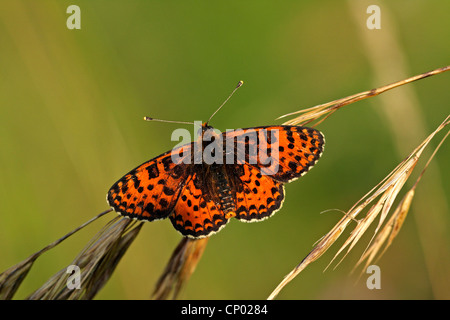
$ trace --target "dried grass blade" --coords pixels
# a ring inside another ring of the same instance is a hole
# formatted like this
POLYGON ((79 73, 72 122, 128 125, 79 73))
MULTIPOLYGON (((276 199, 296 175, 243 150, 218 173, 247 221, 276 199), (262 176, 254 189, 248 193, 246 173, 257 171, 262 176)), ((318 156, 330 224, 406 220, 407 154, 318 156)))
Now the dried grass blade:
MULTIPOLYGON (((307 256, 287 275, 283 279, 267 299, 274 299, 285 286, 312 262, 319 258, 337 239, 342 233, 350 221, 354 220, 366 207, 376 199, 380 198, 368 211, 366 215, 363 219, 358 221, 357 225, 345 242, 331 260, 330 265, 347 247, 347 252, 341 260, 346 256, 359 240, 377 216, 381 213, 380 220, 372 238, 369 242, 368 247, 363 254, 363 257, 373 257, 387 238, 389 245, 398 232, 407 214, 414 192, 410 190, 404 198, 385 227, 379 233, 379 231, 391 208, 396 197, 408 179, 416 165, 424 149, 435 135, 440 130, 450 123, 450 116, 448 116, 440 126, 431 134, 404 160, 379 183, 353 206, 345 216, 333 227, 331 231, 324 236, 307 256)), ((449 135, 450 131, 444 138, 444 139, 449 135)), ((441 142, 438 147, 443 143, 441 142)))
MULTIPOLYGON (((445 140, 449 136, 450 132, 449 130, 435 149, 425 165, 424 168, 411 189, 407 192, 384 227, 378 235, 374 242, 363 255, 357 263, 355 268, 360 265, 362 261, 367 260, 364 269, 366 269, 369 264, 373 262, 376 256, 385 242, 387 242, 382 252, 378 256, 377 260, 382 256, 391 244, 398 233, 405 220, 414 196, 417 185, 427 168, 429 164, 445 140)), ((429 142, 434 135, 447 125, 449 124, 450 115, 444 121, 419 147, 415 149, 415 153, 413 158, 410 157, 414 162, 409 170, 412 170, 416 164, 418 159, 424 148, 429 142)), ((379 224, 375 233, 376 233, 381 224, 379 224)))
POLYGON ((302 114, 301 115, 284 123, 286 125, 304 125, 314 121, 318 121, 321 117, 322 119, 313 126, 315 126, 324 120, 335 111, 346 105, 365 99, 376 96, 380 94, 403 85, 435 75, 445 72, 450 70, 450 66, 446 66, 418 75, 399 81, 377 88, 358 93, 353 95, 309 108, 283 115, 277 118, 278 119, 298 114, 302 114))
POLYGON ((40 288, 27 298, 31 300, 69 300, 92 299, 111 276, 121 258, 136 237, 141 228, 144 223, 121 217, 116 217, 107 224, 87 245, 71 264, 79 267, 81 276, 80 283, 80 289, 72 289, 67 286, 67 281, 70 275, 66 272, 67 268, 61 270, 53 276, 40 288))
POLYGON ((159 279, 152 294, 152 299, 157 300, 162 300, 169 299, 169 297, 172 293, 171 299, 176 299, 181 289, 194 271, 207 245, 209 238, 195 239, 187 238, 183 238, 174 251, 163 273, 159 279))
POLYGON ((4 271, 0 276, 0 300, 8 300, 12 299, 17 290, 24 279, 28 273, 37 257, 38 256, 32 256, 4 271))
POLYGON ((387 239, 387 242, 382 252, 378 255, 378 259, 380 258, 391 244, 393 240, 398 233, 406 217, 410 207, 415 192, 414 188, 407 192, 387 223, 383 228, 378 234, 373 242, 356 264, 354 270, 365 260, 367 261, 363 270, 366 270, 371 263, 375 261, 375 257, 381 249, 387 239))
POLYGON ((19 263, 11 267, 0 274, 0 300, 7 300, 12 299, 14 295, 31 268, 34 262, 44 253, 55 247, 62 242, 80 230, 99 218, 108 213, 112 211, 112 209, 108 209, 89 220, 65 235, 59 239, 53 242, 42 249, 33 254, 26 259, 19 263))
POLYGON ((336 241, 343 232, 347 226, 353 219, 351 216, 345 215, 333 228, 330 232, 329 232, 315 245, 313 249, 290 273, 286 275, 283 279, 272 292, 269 296, 267 300, 273 300, 286 285, 291 281, 302 271, 311 263, 318 259, 322 254, 326 252, 331 245, 336 241))

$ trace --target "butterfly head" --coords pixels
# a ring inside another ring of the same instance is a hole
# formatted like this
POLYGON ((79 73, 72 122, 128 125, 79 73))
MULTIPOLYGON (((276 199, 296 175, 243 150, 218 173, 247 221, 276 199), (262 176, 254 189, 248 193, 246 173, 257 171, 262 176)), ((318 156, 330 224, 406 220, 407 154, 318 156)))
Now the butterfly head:
POLYGON ((204 122, 206 123, 203 123, 201 128, 198 131, 198 137, 202 140, 211 140, 211 137, 216 136, 218 136, 218 133, 217 133, 215 128, 209 125, 208 126, 208 122, 204 122))
POLYGON ((202 133, 204 133, 209 130, 214 129, 213 127, 208 124, 208 122, 204 122, 202 125, 201 130, 202 133))

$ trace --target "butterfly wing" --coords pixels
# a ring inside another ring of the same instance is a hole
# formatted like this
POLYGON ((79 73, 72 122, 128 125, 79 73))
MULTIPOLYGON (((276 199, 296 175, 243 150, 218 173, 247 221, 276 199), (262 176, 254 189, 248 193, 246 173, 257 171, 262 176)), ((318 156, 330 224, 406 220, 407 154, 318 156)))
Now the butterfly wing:
MULTIPOLYGON (((234 145, 233 152, 235 164, 229 174, 233 176, 236 193, 236 219, 249 222, 262 220, 272 215, 281 208, 284 198, 284 183, 291 182, 306 173, 315 164, 322 154, 324 143, 324 138, 321 132, 311 128, 296 126, 269 126, 236 130, 224 133, 224 139, 229 143, 225 145, 234 145)), ((226 156, 232 154, 224 147, 226 156)))
MULTIPOLYGON (((223 133, 227 145, 234 146, 233 153, 234 159, 228 158, 227 160, 239 164, 248 164, 255 167, 260 170, 263 175, 267 175, 274 179, 284 183, 292 181, 301 176, 314 166, 322 154, 324 145, 324 135, 319 131, 312 128, 296 126, 267 126, 265 127, 260 127, 241 129, 223 133)), ((225 154, 230 155, 230 150, 224 145, 225 154)))
POLYGON ((144 163, 131 171, 115 183, 110 189, 107 194, 107 202, 115 211, 122 215, 141 220, 148 220, 150 221, 167 218, 175 206, 185 182, 191 171, 192 167, 189 163, 190 154, 193 147, 193 142, 174 149, 144 163))
POLYGON ((272 215, 281 208, 284 198, 284 184, 274 179, 267 175, 262 175, 260 170, 253 166, 244 164, 242 165, 234 165, 230 174, 234 180, 235 198, 236 218, 245 222, 250 222, 264 220, 272 215))
POLYGON ((170 218, 173 225, 182 235, 194 238, 200 238, 208 236, 218 231, 225 226, 228 221, 218 203, 212 196, 211 191, 208 187, 211 181, 204 166, 200 164, 194 165, 192 175, 190 175, 181 193, 170 218))
POLYGON ((246 222, 262 220, 274 214, 282 205, 284 198, 284 183, 292 181, 307 172, 319 158, 323 150, 324 138, 320 132, 312 128, 289 126, 272 126, 243 129, 223 133, 224 141, 224 171, 230 184, 230 195, 234 200, 234 211, 230 212, 230 203, 227 199, 227 214, 222 210, 218 196, 212 190, 211 185, 219 179, 222 188, 228 188, 224 186, 225 177, 207 173, 211 168, 204 164, 194 164, 193 157, 195 143, 185 145, 163 154, 135 168, 114 184, 107 194, 107 202, 118 213, 133 218, 151 221, 170 217, 172 224, 181 234, 194 238, 206 237, 224 227, 231 216, 246 222), (232 155, 231 164, 229 157, 230 153, 232 155), (228 149, 230 144, 232 152, 228 149))
POLYGON ((283 126, 276 129, 279 133, 278 152, 278 172, 275 172, 271 177, 277 180, 284 182, 290 182, 307 173, 316 163, 322 154, 325 140, 323 134, 319 131, 313 128, 294 126, 283 126))

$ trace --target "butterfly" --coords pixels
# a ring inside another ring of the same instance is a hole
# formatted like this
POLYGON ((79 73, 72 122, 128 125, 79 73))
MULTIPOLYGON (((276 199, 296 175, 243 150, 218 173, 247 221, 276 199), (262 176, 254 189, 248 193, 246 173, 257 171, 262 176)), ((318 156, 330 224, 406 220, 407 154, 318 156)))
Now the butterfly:
POLYGON ((220 133, 208 124, 209 120, 202 124, 197 140, 174 148, 140 165, 126 174, 113 185, 107 193, 107 203, 119 214, 132 218, 151 221, 169 218, 175 229, 185 236, 192 238, 203 238, 218 232, 233 218, 246 222, 261 221, 271 216, 281 208, 285 197, 284 184, 293 181, 306 173, 318 160, 322 154, 324 145, 324 135, 316 129, 299 126, 264 126, 233 130, 220 133))

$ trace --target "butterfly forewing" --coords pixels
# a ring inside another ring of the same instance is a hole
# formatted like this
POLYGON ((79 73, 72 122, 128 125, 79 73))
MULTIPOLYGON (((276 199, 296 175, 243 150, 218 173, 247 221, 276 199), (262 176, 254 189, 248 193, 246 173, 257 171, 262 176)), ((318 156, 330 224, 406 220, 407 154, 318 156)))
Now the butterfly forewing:
POLYGON ((324 138, 321 132, 313 128, 294 126, 267 126, 263 127, 248 128, 236 130, 224 133, 224 139, 234 141, 234 159, 235 163, 240 164, 244 163, 252 166, 261 171, 262 175, 267 175, 274 179, 284 183, 294 180, 307 172, 317 161, 323 152, 324 138), (245 161, 241 162, 244 157, 241 155, 245 153, 245 161))
POLYGON ((165 153, 139 166, 124 176, 111 187, 107 195, 107 201, 114 210, 122 215, 133 218, 152 221, 168 217, 175 205, 186 181, 190 174, 191 166, 183 163, 183 159, 191 154, 189 152, 193 144, 188 144, 165 153), (179 161, 175 164, 172 157, 174 153, 179 156, 179 161))

